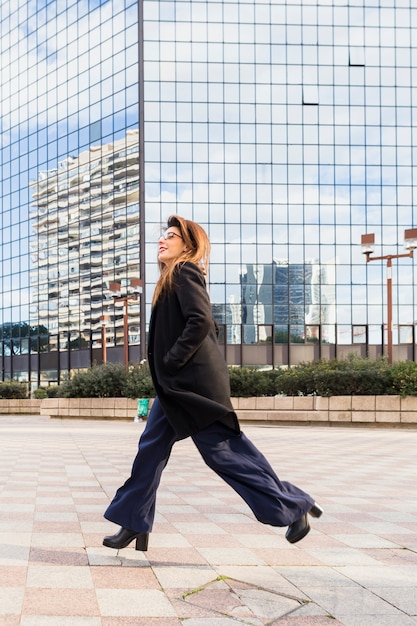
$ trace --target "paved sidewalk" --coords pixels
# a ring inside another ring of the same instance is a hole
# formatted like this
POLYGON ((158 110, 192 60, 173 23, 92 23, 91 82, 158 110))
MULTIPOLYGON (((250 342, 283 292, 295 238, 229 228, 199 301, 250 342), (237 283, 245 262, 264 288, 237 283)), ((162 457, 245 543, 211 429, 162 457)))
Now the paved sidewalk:
POLYGON ((313 530, 302 542, 291 546, 284 538, 285 530, 261 525, 235 493, 204 465, 190 439, 177 443, 163 477, 157 500, 157 517, 148 552, 137 552, 131 547, 117 552, 102 546, 102 538, 117 528, 102 518, 103 511, 118 486, 127 478, 144 423, 124 422, 53 420, 38 416, 0 416, 0 626, 230 626, 235 625, 268 626, 409 626, 417 622, 417 430, 242 425, 245 432, 266 455, 282 479, 291 481, 313 494, 326 511, 321 520, 312 520, 313 530))

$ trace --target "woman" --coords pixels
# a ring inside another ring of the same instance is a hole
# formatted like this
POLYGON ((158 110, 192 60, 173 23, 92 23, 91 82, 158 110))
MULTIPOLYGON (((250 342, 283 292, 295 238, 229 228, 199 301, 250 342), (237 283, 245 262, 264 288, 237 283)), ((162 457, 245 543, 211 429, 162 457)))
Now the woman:
POLYGON ((206 232, 195 222, 173 215, 168 219, 167 229, 158 242, 158 261, 160 272, 153 299, 149 331, 148 359, 156 394, 129 478, 119 489, 104 514, 105 518, 121 526, 117 534, 103 538, 103 545, 117 549, 124 548, 136 539, 136 550, 146 550, 154 519, 157 488, 175 442, 186 437, 191 437, 207 465, 232 487, 246 502, 260 522, 276 526, 288 526, 286 537, 292 544, 302 539, 310 530, 308 515, 319 518, 323 511, 309 495, 290 483, 280 481, 266 459, 240 430, 238 420, 231 403, 228 369, 217 345, 217 330, 206 288, 205 275, 208 265, 210 245, 206 232))

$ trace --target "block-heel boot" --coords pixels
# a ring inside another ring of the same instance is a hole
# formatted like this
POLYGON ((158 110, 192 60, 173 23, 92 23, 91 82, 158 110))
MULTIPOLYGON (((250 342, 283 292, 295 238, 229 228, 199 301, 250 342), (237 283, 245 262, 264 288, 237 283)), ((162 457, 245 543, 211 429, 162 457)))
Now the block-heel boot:
POLYGON ((308 514, 314 518, 320 518, 323 513, 324 512, 322 508, 315 502, 312 507, 309 511, 308 514))
POLYGON ((121 549, 127 547, 134 539, 136 540, 135 547, 136 550, 147 551, 148 545, 149 533, 138 533, 122 527, 115 535, 103 537, 103 545, 114 549, 121 549))
MULTIPOLYGON (((310 526, 307 513, 306 514, 303 515, 289 526, 285 536, 287 540, 291 543, 295 543, 299 541, 305 537, 310 531, 310 526)), ((309 515, 315 518, 319 518, 323 513, 323 509, 315 502, 312 506, 308 512, 309 515)))

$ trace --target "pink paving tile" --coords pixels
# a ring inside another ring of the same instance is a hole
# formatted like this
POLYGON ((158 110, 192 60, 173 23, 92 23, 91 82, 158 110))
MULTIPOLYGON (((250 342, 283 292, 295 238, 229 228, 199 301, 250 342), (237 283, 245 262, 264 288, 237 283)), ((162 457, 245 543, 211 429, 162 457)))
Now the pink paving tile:
POLYGON ((100 614, 95 592, 95 590, 73 589, 49 589, 27 588, 25 594, 23 604, 22 615, 45 615, 68 616, 91 616, 100 614))
POLYGON ((71 504, 60 505, 58 504, 39 504, 39 502, 36 506, 36 512, 54 512, 59 513, 64 512, 71 512, 74 510, 74 506, 71 504))
POLYGON ((403 521, 405 522, 398 522, 401 526, 416 533, 417 533, 417 522, 407 522, 403 521))
POLYGON ((190 592, 190 589, 165 589, 165 594, 169 599, 175 611, 182 620, 194 618, 213 618, 213 607, 217 607, 216 601, 212 606, 199 605, 199 602, 194 603, 185 601, 182 596, 190 592))
MULTIPOLYGON (((242 534, 259 534, 264 532, 264 528, 258 523, 253 523, 250 519, 248 523, 241 523, 231 524, 215 521, 216 525, 220 528, 225 532, 231 535, 242 534)), ((282 532, 284 535, 286 529, 282 528, 282 532)))
POLYGON ((336 619, 332 617, 330 620, 327 616, 323 615, 321 616, 293 616, 283 617, 279 619, 269 623, 268 626, 324 626, 328 624, 330 626, 344 626, 343 623, 336 619))
POLYGON ((36 500, 35 496, 22 495, 21 497, 17 496, 9 497, 2 496, 2 505, 9 505, 11 509, 12 507, 16 505, 27 504, 31 503, 30 504, 34 505, 36 500))
MULTIPOLYGON (((94 496, 98 498, 99 496, 101 499, 101 493, 102 492, 98 491, 97 486, 85 486, 79 485, 81 486, 77 486, 77 488, 73 490, 73 494, 74 500, 77 500, 78 496, 78 494, 83 493, 90 493, 94 494, 94 496)), ((100 469, 97 470, 100 471, 100 469)))
POLYGON ((305 544, 306 550, 300 548, 294 549, 294 547, 286 549, 253 549, 252 551, 258 556, 263 559, 265 563, 272 566, 297 565, 323 565, 322 561, 314 556, 309 554, 307 550, 307 546, 305 544))
POLYGON ((192 523, 201 521, 201 515, 199 511, 191 514, 187 512, 176 511, 174 512, 168 512, 162 509, 162 513, 168 522, 172 519, 173 523, 182 522, 188 522, 192 523))
POLYGON ((347 523, 354 522, 375 522, 378 518, 370 514, 364 512, 358 511, 351 512, 345 512, 342 514, 333 514, 333 518, 340 519, 347 523))
MULTIPOLYGON (((337 539, 329 535, 326 535, 320 532, 318 533, 310 533, 308 537, 308 548, 319 548, 323 547, 328 548, 339 548, 346 545, 344 543, 337 539)), ((303 542, 302 546, 306 542, 303 542)))
MULTIPOLYGON (((97 522, 100 518, 101 513, 101 509, 99 514, 97 511, 91 512, 87 512, 77 511, 77 515, 80 522, 92 522, 97 523, 97 522)), ((104 506, 103 509, 104 511, 104 506)))
MULTIPOLYGON (((201 513, 209 515, 216 514, 220 514, 218 515, 224 514, 225 510, 225 503, 222 503, 218 505, 212 505, 200 504, 198 508, 201 513)), ((227 507, 228 511, 232 511, 232 509, 231 505, 227 502, 227 507)))
POLYGON ((11 521, 15 522, 19 521, 32 520, 33 518, 33 512, 19 512, 12 510, 8 511, 0 511, 0 522, 3 521, 8 522, 6 521, 11 521))
POLYGON ((27 568, 22 566, 0 566, 0 587, 21 587, 25 586, 26 579, 27 573, 27 568))
POLYGON ((206 588, 202 590, 187 596, 186 600, 192 604, 196 604, 210 610, 214 609, 224 614, 230 614, 234 612, 237 607, 241 606, 241 602, 237 595, 236 596, 229 587, 222 589, 213 584, 213 589, 206 588))
POLYGON ((33 525, 33 532, 36 533, 57 533, 61 532, 66 533, 80 533, 80 526, 78 522, 59 522, 35 521, 33 525))
POLYGON ((18 615, 8 615, 6 616, 0 616, 0 626, 19 626, 20 624, 20 616, 18 615))
POLYGON ((381 537, 395 544, 404 548, 416 549, 417 541, 417 536, 413 533, 408 533, 403 535, 401 534, 394 534, 384 533, 380 532, 382 533, 378 533, 381 537))
POLYGON ((192 534, 182 533, 182 536, 194 547, 202 548, 203 547, 223 547, 228 548, 241 546, 241 543, 235 538, 228 534, 192 534))
POLYGON ((160 589, 160 585, 156 577, 150 568, 122 567, 109 567, 103 566, 101 567, 91 567, 90 570, 95 588, 130 589, 134 588, 141 589, 160 589))
POLYGON ((155 524, 153 531, 153 534, 159 534, 157 533, 165 534, 169 534, 173 533, 178 532, 176 527, 171 523, 166 521, 160 521, 160 519, 156 519, 155 524))
POLYGON ((102 547, 103 538, 105 535, 112 534, 110 533, 114 531, 108 530, 110 531, 104 531, 101 533, 83 533, 84 542, 86 547, 102 547))
POLYGON ((70 548, 66 549, 52 548, 48 549, 35 547, 36 548, 31 548, 29 560, 31 563, 42 564, 50 564, 88 566, 88 559, 85 550, 81 548, 70 548))
POLYGON ((417 565, 417 553, 410 550, 393 548, 383 549, 362 549, 362 552, 370 556, 384 565, 394 566, 405 565, 417 565))
POLYGON ((101 620, 102 626, 181 626, 180 620, 176 618, 172 618, 164 617, 166 618, 136 617, 131 618, 129 617, 102 617, 101 620))
POLYGON ((152 566, 171 565, 177 565, 181 566, 188 565, 199 565, 206 564, 206 560, 193 548, 154 548, 150 547, 145 555, 152 566))
POLYGON ((319 522, 321 525, 316 527, 323 533, 331 535, 346 534, 366 534, 370 531, 365 530, 361 530, 358 526, 354 526, 347 523, 339 523, 327 522, 324 520, 319 522))

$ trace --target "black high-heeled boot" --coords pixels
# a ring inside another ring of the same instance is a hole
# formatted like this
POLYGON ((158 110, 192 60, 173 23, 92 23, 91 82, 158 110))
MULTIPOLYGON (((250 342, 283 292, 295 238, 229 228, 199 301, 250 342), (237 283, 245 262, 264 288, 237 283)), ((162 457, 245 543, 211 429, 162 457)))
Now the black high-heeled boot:
MULTIPOLYGON (((291 543, 295 543, 299 541, 305 537, 310 531, 310 527, 307 512, 297 520, 290 525, 289 526, 285 536, 287 540, 291 543)), ((309 515, 315 518, 319 518, 323 513, 323 509, 315 502, 312 506, 308 512, 309 515)))
POLYGON ((310 531, 310 527, 307 514, 304 514, 298 519, 289 526, 285 536, 287 540, 291 543, 295 543, 299 541, 305 537, 310 531))
POLYGON ((309 515, 315 518, 320 518, 323 513, 324 512, 322 508, 315 502, 309 511, 308 510, 309 515))
POLYGON ((136 550, 147 551, 148 545, 149 533, 140 533, 121 527, 119 531, 114 535, 104 537, 103 542, 104 546, 116 549, 121 549, 127 547, 136 538, 135 548, 136 550))

